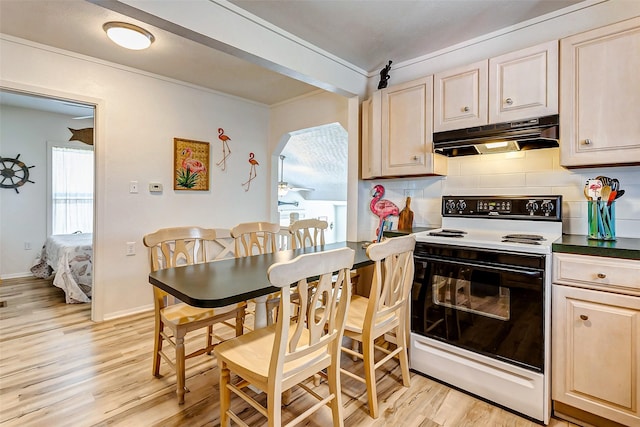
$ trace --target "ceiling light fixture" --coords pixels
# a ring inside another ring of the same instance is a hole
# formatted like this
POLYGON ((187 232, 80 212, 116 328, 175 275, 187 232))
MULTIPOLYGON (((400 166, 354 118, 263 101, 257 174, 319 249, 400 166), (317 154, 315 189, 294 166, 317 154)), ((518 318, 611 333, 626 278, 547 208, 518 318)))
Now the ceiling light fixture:
POLYGON ((133 50, 140 50, 148 48, 154 41, 155 37, 148 31, 142 28, 132 24, 121 22, 108 22, 103 25, 103 28, 109 38, 115 43, 125 48, 133 50))

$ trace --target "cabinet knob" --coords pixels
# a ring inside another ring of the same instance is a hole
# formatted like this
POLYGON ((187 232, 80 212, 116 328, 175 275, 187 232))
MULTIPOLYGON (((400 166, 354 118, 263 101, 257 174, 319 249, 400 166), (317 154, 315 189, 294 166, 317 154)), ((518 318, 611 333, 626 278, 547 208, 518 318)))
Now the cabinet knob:
POLYGON ((592 141, 591 139, 585 139, 583 143, 585 144, 583 145, 589 145, 593 142, 592 141))
POLYGON ((470 110, 471 109, 467 106, 466 105, 463 109, 464 112, 469 112, 470 110))
POLYGON ((507 105, 511 105, 513 104, 513 100, 511 98, 507 98, 505 101, 505 102, 507 105))
POLYGON ((602 279, 606 278, 606 274, 602 273, 597 273, 597 277, 600 279, 602 279))
POLYGON ((583 314, 581 316, 580 314, 580 319, 584 321, 588 320, 588 316, 583 314))

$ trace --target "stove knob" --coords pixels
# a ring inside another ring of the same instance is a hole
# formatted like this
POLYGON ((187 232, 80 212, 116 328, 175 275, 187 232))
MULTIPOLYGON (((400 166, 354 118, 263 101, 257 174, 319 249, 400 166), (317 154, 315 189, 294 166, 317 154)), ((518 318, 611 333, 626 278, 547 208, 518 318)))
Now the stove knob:
POLYGON ((553 202, 549 201, 544 201, 541 206, 542 211, 546 214, 547 214, 551 213, 554 209, 554 205, 553 202))
POLYGON ((533 215, 536 210, 537 212, 538 208, 538 204, 534 201, 529 201, 526 205, 525 207, 526 211, 530 213, 530 215, 533 215))
POLYGON ((447 200, 445 204, 445 209, 448 211, 453 211, 455 208, 455 202, 452 200, 447 200))
POLYGON ((459 211, 463 211, 467 206, 465 201, 464 200, 460 200, 457 204, 457 207, 459 211))

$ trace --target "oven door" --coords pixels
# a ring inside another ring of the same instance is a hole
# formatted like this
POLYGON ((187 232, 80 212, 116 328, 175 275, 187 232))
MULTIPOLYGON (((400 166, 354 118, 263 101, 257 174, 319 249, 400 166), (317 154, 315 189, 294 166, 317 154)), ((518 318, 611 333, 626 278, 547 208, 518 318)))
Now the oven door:
MULTIPOLYGON (((467 249, 462 251, 467 259, 415 254, 415 273, 412 294, 412 315, 411 328, 413 332, 539 372, 544 370, 544 269, 481 261, 483 252, 467 249)), ((544 265, 544 256, 536 256, 533 264, 544 265)), ((492 261, 501 256, 493 254, 492 261)))

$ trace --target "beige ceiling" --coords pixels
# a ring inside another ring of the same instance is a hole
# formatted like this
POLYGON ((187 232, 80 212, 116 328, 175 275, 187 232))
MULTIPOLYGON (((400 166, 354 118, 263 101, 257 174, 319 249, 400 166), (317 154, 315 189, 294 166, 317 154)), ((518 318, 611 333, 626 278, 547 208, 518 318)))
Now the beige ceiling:
POLYGON ((338 57, 368 72, 379 70, 391 60, 397 63, 422 56, 495 31, 511 26, 578 3, 584 0, 267 0, 230 0, 230 2, 338 57))
MULTIPOLYGON (((348 62, 372 74, 391 58, 395 63, 428 54, 463 41, 572 5, 579 0, 305 0, 231 0, 234 4, 348 62)), ((199 85, 269 105, 313 91, 315 87, 132 18, 88 1, 76 0, 0 0, 0 32, 6 34, 199 85), (129 51, 112 44, 101 29, 104 22, 122 20, 144 26, 156 36, 156 42, 146 51, 129 51)), ((128 10, 116 1, 91 0, 117 10, 128 10)), ((192 0, 161 0, 166 1, 181 1, 187 8, 192 0)))

